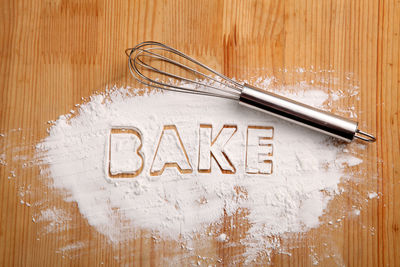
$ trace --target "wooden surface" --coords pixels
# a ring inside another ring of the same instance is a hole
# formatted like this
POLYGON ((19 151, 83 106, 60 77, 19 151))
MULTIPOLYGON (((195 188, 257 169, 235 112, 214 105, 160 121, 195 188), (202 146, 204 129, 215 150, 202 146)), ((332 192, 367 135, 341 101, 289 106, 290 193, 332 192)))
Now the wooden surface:
MULTIPOLYGON (((287 247, 291 255, 273 253, 270 261, 276 266, 311 266, 316 257, 322 266, 400 266, 400 138, 399 134, 400 86, 400 1, 366 0, 357 1, 343 0, 188 1, 13 1, 1 0, 0 5, 0 134, 0 154, 4 153, 7 164, 0 165, 0 266, 63 266, 136 265, 151 266, 172 264, 183 265, 197 264, 197 255, 206 255, 210 260, 200 261, 202 265, 236 265, 242 263, 243 246, 230 247, 214 241, 194 240, 195 254, 180 248, 177 242, 142 237, 127 244, 112 246, 81 217, 75 203, 66 203, 38 179, 39 169, 29 159, 33 157, 34 145, 46 135, 47 121, 66 113, 84 98, 111 85, 135 85, 129 76, 124 49, 145 40, 161 41, 193 55, 229 76, 250 80, 258 76, 276 76, 276 85, 294 84, 302 78, 311 83, 321 77, 333 82, 328 85, 334 92, 344 87, 359 87, 359 97, 342 100, 338 106, 354 105, 362 128, 376 134, 378 141, 362 151, 364 162, 360 168, 365 172, 361 181, 346 184, 347 193, 331 202, 332 211, 353 205, 361 208, 360 217, 347 216, 333 227, 322 227, 298 236, 282 237, 283 245, 287 247), (43 197, 74 214, 72 229, 56 234, 43 234, 43 223, 34 223, 31 218, 40 211, 38 207, 21 204, 21 199, 32 202, 43 197), (62 253, 59 249, 77 240, 87 240, 86 246, 68 253, 62 253), (371 191, 379 192, 379 198, 366 201, 364 196, 371 191), (307 71, 299 74, 299 67, 307 71)), ((231 229, 228 224, 231 218, 225 218, 227 234, 238 240, 237 234, 246 230, 239 227, 241 218, 239 214, 235 219, 238 229, 231 229)), ((258 263, 267 264, 266 258, 261 257, 258 263)))

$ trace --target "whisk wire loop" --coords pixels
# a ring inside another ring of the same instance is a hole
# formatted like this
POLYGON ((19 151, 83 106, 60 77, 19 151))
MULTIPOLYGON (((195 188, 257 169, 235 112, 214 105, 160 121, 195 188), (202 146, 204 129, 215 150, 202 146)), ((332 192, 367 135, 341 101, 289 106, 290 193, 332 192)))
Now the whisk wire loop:
MULTIPOLYGON (((159 74, 160 74, 179 80, 195 84, 199 86, 205 86, 212 89, 226 93, 226 89, 225 89, 218 87, 213 86, 209 84, 205 84, 200 81, 196 80, 189 79, 185 77, 163 71, 148 64, 141 60, 141 57, 148 57, 153 58, 153 56, 138 54, 136 59, 138 59, 133 63, 135 64, 153 71, 159 74)), ((233 89, 237 89, 224 84, 216 79, 212 77, 208 77, 208 76, 194 69, 175 61, 156 54, 154 57, 157 58, 167 61, 167 62, 185 69, 201 76, 205 78, 213 81, 233 89)), ((158 85, 163 85, 161 82, 155 81, 158 85)), ((239 98, 239 93, 237 95, 239 98)), ((187 88, 184 89, 187 90, 187 88)), ((198 90, 195 91, 198 92, 198 90)))
POLYGON ((128 48, 125 52, 129 58, 129 68, 131 73, 137 80, 143 84, 160 89, 175 91, 183 93, 188 93, 212 96, 238 100, 240 96, 241 90, 243 85, 214 70, 183 53, 175 49, 160 43, 151 41, 150 41, 139 44, 133 48, 128 48), (192 79, 179 75, 161 70, 153 65, 146 63, 147 58, 151 64, 151 60, 158 60, 172 65, 198 76, 203 79, 192 79), (186 60, 195 64, 205 70, 213 74, 219 78, 208 75, 191 67, 181 63, 173 59, 160 54, 160 51, 174 54, 186 60), (153 79, 143 73, 144 70, 148 70, 170 78, 169 82, 161 81, 158 79, 153 79), (190 84, 195 85, 195 87, 187 87, 179 85, 173 81, 184 81, 190 86, 190 84), (202 82, 203 80, 212 81, 222 86, 214 86, 211 84, 202 82))

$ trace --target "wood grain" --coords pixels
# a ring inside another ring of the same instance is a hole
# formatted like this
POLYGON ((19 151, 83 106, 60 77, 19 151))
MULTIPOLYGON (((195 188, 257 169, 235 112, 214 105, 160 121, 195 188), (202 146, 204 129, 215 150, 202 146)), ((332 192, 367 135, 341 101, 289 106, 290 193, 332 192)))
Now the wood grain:
MULTIPOLYGON (((362 128, 376 134, 377 142, 367 147, 362 168, 365 174, 361 181, 347 183, 347 193, 335 199, 330 206, 330 216, 343 207, 351 208, 355 204, 363 208, 361 215, 355 218, 348 215, 333 227, 323 226, 304 234, 282 237, 282 243, 292 255, 274 253, 268 263, 262 256, 257 263, 278 266, 307 266, 313 264, 313 256, 324 266, 400 266, 400 182, 400 52, 400 2, 396 0, 372 0, 350 1, 345 0, 181 1, 92 1, 12 1, 2 0, 0 4, 0 130, 5 136, 0 138, 0 154, 4 153, 7 160, 26 154, 28 166, 20 165, 21 161, 0 165, 0 266, 79 266, 122 265, 148 266, 197 264, 197 255, 208 256, 201 265, 243 265, 244 246, 229 246, 210 240, 193 240, 194 252, 182 249, 178 242, 167 240, 153 240, 143 230, 141 237, 126 244, 114 245, 88 225, 80 215, 76 204, 66 202, 38 179, 39 169, 29 159, 33 159, 35 143, 46 136, 46 122, 66 113, 85 98, 112 85, 136 85, 128 74, 125 49, 145 40, 161 41, 189 53, 227 75, 242 79, 252 80, 259 76, 275 76, 275 86, 296 84, 301 78, 310 83, 325 80, 331 90, 360 87, 359 99, 350 96, 332 109, 353 105, 359 116, 362 128), (21 198, 34 204, 36 199, 45 198, 73 214, 71 229, 53 234, 43 234, 43 223, 32 223, 32 217, 39 211, 37 206, 28 207, 20 203, 21 198), (86 240, 85 246, 68 255, 57 250, 77 240, 86 240), (379 198, 365 202, 365 194, 372 191, 379 192, 379 198), (24 197, 20 194, 27 191, 32 192, 24 197), (304 73, 297 72, 299 68, 306 69, 304 73)), ((235 216, 223 218, 223 230, 237 242, 248 228, 244 211, 239 211, 235 216)))

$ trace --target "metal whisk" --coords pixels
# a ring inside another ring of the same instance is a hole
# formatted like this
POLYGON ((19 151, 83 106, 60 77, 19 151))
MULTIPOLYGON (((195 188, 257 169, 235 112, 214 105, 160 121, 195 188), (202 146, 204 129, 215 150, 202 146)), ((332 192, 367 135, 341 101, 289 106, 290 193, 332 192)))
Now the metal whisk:
POLYGON ((373 142, 377 139, 372 135, 358 129, 358 123, 354 121, 315 108, 272 93, 268 92, 247 84, 242 84, 229 78, 181 52, 175 49, 161 43, 151 41, 147 41, 130 48, 125 51, 129 59, 129 69, 134 78, 145 85, 165 90, 201 95, 225 98, 235 100, 241 104, 282 118, 319 131, 335 137, 349 142, 356 138, 368 142, 373 142), (155 73, 158 77, 153 77, 155 73))

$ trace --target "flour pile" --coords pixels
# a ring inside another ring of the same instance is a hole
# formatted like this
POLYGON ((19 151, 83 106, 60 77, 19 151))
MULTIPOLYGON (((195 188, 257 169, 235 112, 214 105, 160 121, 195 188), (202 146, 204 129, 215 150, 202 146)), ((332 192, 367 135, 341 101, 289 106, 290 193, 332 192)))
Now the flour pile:
MULTIPOLYGON (((143 228, 156 232, 162 237, 176 239, 204 233, 210 224, 217 223, 225 216, 230 216, 244 209, 250 228, 241 242, 246 245, 248 252, 274 245, 266 240, 285 233, 306 231, 319 225, 319 217, 323 215, 329 201, 338 191, 338 185, 346 165, 362 163, 348 153, 330 138, 324 135, 240 106, 233 101, 185 94, 152 92, 139 96, 135 90, 121 88, 108 91, 106 95, 93 95, 89 102, 81 105, 77 111, 60 117, 49 130, 49 136, 36 146, 46 169, 41 170, 52 179, 54 187, 67 192, 66 200, 76 202, 83 217, 96 229, 114 242, 121 242, 132 237, 135 230, 143 228)), ((284 95, 317 107, 322 107, 329 95, 322 91, 308 90, 284 95)))

